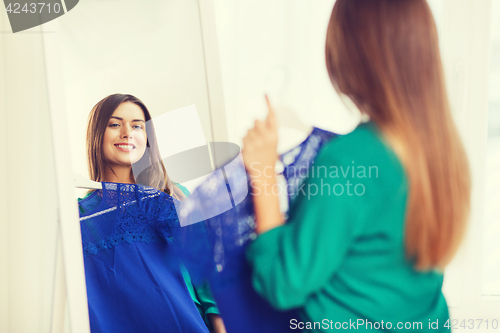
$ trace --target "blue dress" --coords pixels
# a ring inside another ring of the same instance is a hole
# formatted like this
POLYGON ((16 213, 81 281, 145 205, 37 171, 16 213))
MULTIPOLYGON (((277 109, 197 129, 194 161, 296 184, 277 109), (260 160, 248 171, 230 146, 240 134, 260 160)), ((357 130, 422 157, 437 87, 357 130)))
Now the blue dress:
POLYGON ((110 332, 155 332, 209 332, 191 297, 182 274, 179 258, 174 246, 173 235, 179 224, 173 198, 158 190, 152 188, 133 184, 103 183, 103 190, 98 190, 79 202, 81 227, 90 321, 91 333, 110 332))
MULTIPOLYGON (((298 332, 290 328, 290 320, 299 318, 296 311, 277 311, 253 289, 251 280, 252 270, 245 258, 245 251, 250 242, 256 238, 255 227, 255 217, 250 185, 241 155, 238 156, 218 170, 212 173, 183 203, 179 210, 183 234, 181 240, 183 261, 192 273, 193 280, 209 280, 216 301, 228 333, 271 333, 298 332)), ((283 174, 286 180, 287 195, 290 203, 297 197, 308 171, 320 149, 337 135, 318 128, 314 128, 313 132, 298 146, 281 156, 284 167, 283 174)))

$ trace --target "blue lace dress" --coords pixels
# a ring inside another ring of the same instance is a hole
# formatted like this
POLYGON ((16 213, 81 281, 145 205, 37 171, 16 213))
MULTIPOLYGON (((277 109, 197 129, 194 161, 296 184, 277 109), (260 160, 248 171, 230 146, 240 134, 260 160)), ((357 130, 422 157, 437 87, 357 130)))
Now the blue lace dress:
POLYGON ((184 280, 175 246, 174 234, 179 225, 175 205, 175 199, 156 189, 134 184, 103 183, 103 189, 95 191, 83 200, 79 201, 81 227, 90 321, 91 333, 110 332, 155 332, 209 332, 193 301, 184 280))

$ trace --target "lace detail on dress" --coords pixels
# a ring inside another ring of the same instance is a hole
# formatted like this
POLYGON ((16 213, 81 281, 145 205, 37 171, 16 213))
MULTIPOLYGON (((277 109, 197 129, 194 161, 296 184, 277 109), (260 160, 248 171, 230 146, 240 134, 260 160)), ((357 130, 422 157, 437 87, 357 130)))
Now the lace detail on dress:
POLYGON ((132 233, 126 232, 121 235, 112 236, 108 236, 106 240, 102 240, 96 244, 89 242, 83 245, 84 256, 91 254, 96 255, 100 251, 110 249, 115 246, 125 243, 140 242, 150 243, 163 241, 162 240, 159 235, 151 233, 132 233))
POLYGON ((179 225, 174 201, 172 197, 156 189, 135 184, 103 183, 103 189, 96 192, 79 202, 80 207, 85 213, 80 213, 80 219, 84 256, 93 255, 97 257, 107 264, 111 266, 113 262, 113 248, 124 243, 142 242, 147 244, 161 242, 171 243, 174 232, 179 225))

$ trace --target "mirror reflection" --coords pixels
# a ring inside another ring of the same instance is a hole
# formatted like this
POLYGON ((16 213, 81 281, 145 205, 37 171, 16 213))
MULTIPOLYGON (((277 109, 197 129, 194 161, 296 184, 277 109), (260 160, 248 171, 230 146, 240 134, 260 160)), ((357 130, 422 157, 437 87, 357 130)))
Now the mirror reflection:
POLYGON ((155 1, 139 4, 135 1, 106 2, 89 0, 84 2, 58 22, 65 102, 70 131, 71 157, 75 175, 81 227, 91 332, 161 332, 226 332, 208 284, 203 281, 194 285, 188 272, 175 252, 176 209, 174 201, 185 201, 198 178, 212 171, 210 156, 193 157, 205 165, 205 170, 194 175, 174 171, 178 179, 171 179, 163 161, 174 157, 185 151, 207 146, 213 140, 199 7, 197 1, 155 1))

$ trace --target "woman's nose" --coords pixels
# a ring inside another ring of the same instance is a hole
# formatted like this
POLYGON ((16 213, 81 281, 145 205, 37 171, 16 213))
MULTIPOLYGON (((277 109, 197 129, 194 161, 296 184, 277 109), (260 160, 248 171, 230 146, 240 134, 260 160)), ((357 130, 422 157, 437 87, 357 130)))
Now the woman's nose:
POLYGON ((123 126, 122 129, 121 137, 130 139, 132 136, 132 128, 127 126, 123 126))

